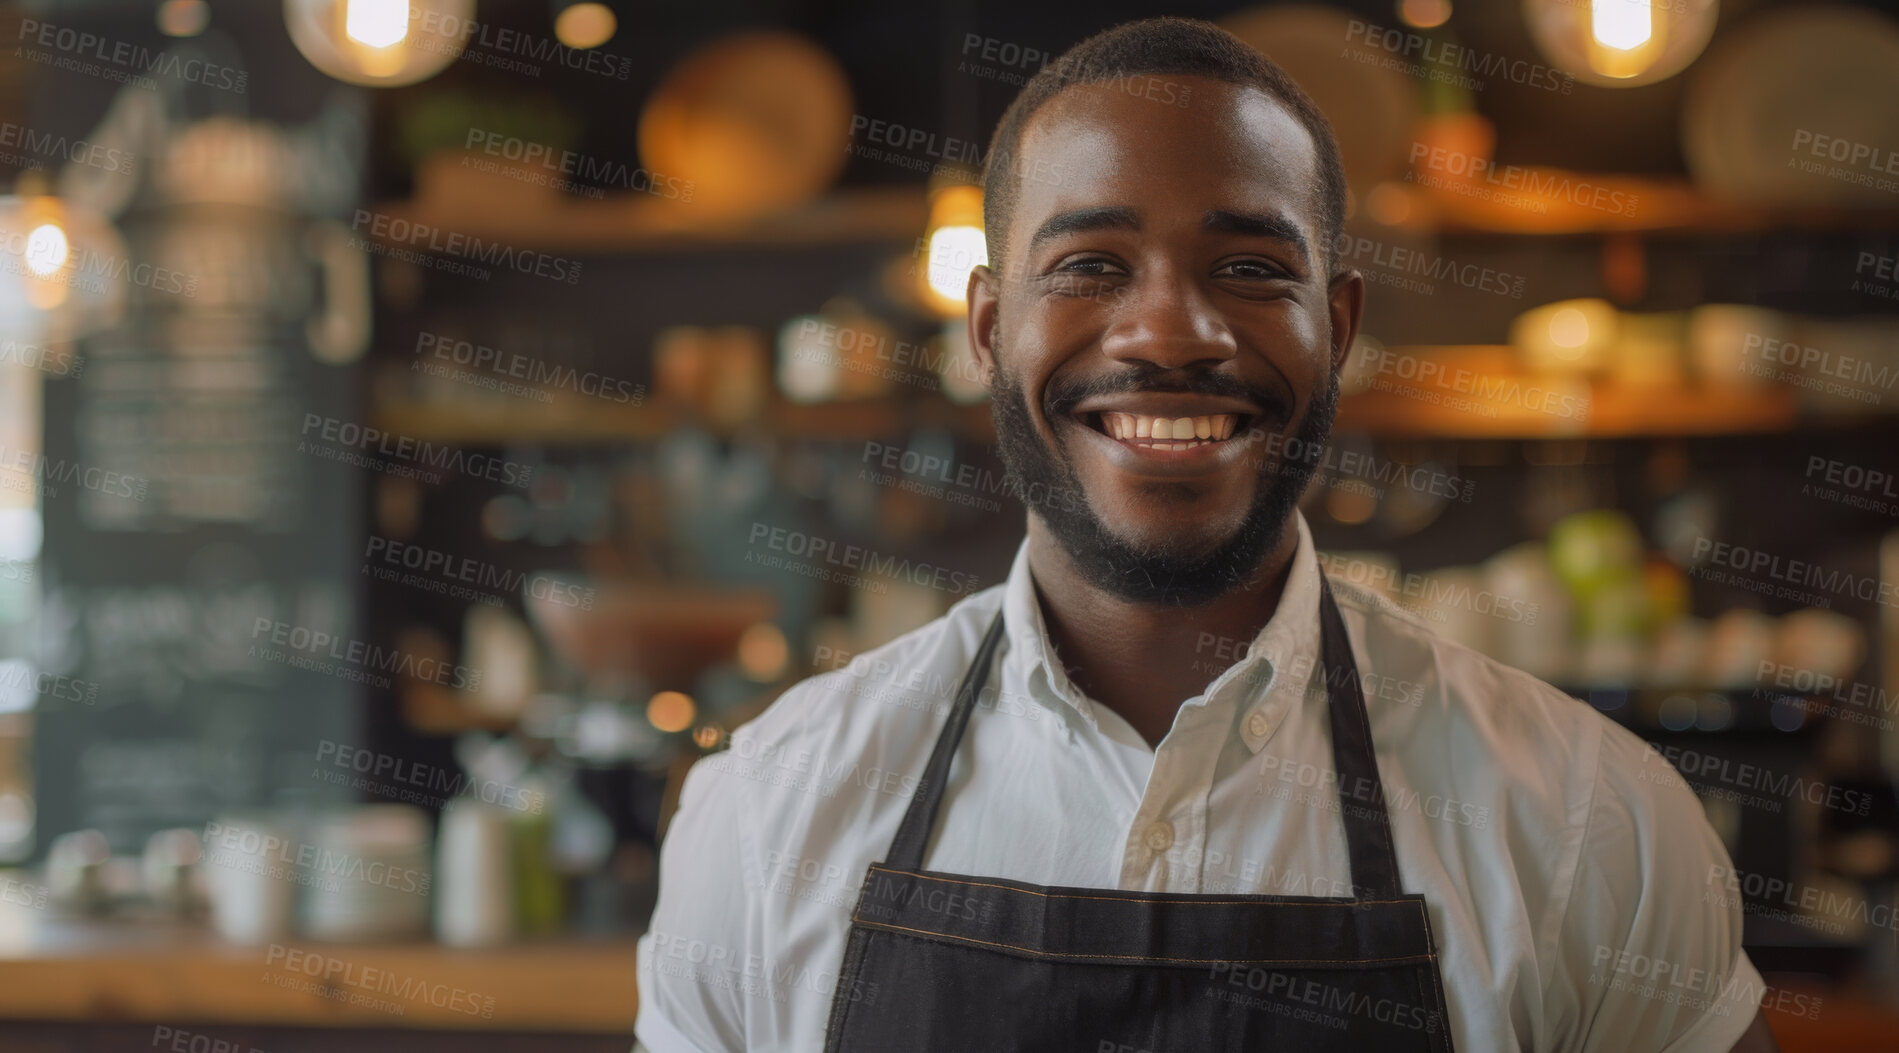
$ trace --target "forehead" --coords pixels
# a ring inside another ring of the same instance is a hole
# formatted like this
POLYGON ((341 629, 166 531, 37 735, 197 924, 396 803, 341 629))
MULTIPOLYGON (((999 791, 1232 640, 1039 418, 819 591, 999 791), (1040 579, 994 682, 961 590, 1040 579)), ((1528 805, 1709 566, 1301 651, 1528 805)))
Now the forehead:
POLYGON ((1038 109, 1023 128, 1015 170, 1017 190, 1011 237, 1026 236, 1044 217, 1072 209, 1102 206, 1132 206, 1145 217, 1171 211, 1195 221, 1208 209, 1222 208, 1239 212, 1282 212, 1305 229, 1310 244, 1319 244, 1320 195, 1317 154, 1311 135, 1285 106, 1259 88, 1186 75, 1153 74, 1066 88, 1038 109))

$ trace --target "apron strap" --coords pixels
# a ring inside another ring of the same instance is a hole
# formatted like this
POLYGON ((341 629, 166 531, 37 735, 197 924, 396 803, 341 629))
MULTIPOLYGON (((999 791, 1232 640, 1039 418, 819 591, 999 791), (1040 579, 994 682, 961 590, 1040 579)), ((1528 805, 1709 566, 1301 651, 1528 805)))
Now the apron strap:
POLYGON ((924 854, 939 808, 953 758, 1003 635, 1003 619, 999 608, 987 629, 976 655, 960 684, 946 723, 936 740, 933 751, 888 853, 887 865, 898 869, 921 870, 924 854))
POLYGON ((1355 898, 1390 899, 1399 895, 1395 851, 1360 678, 1347 633, 1325 575, 1321 573, 1320 613, 1323 661, 1335 771, 1355 898))

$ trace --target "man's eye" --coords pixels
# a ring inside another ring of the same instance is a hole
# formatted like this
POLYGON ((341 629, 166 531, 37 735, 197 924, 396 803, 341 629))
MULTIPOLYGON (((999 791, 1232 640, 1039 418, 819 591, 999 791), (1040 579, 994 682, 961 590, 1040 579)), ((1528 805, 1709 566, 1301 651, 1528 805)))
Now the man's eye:
POLYGON ((1283 269, 1266 261, 1256 260, 1236 260, 1223 265, 1216 273, 1220 275, 1252 280, 1262 280, 1289 277, 1283 269))
POLYGON ((1099 257, 1081 257, 1061 263, 1057 266, 1056 273, 1060 274, 1102 276, 1117 273, 1117 268, 1113 261, 1099 257))

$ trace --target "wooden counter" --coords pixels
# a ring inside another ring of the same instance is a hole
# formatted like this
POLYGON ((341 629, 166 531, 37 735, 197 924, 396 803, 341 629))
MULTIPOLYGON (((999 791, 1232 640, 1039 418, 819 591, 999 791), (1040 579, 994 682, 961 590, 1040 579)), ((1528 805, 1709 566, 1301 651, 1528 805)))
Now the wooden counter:
POLYGON ((0 907, 0 1020, 241 1023, 296 1027, 595 1033, 631 1036, 637 1007, 634 940, 531 942, 494 950, 453 950, 429 943, 383 945, 323 944, 293 939, 274 946, 246 947, 223 943, 204 926, 154 920, 77 921, 7 903, 0 907))

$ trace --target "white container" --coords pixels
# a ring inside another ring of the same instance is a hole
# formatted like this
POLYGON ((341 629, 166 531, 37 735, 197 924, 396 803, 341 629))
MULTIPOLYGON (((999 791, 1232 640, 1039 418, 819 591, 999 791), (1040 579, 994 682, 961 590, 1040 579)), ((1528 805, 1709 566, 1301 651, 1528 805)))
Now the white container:
POLYGON ((437 881, 434 922, 438 941, 456 947, 489 947, 508 943, 515 935, 514 887, 510 846, 510 819, 507 810, 465 797, 450 803, 444 810, 438 837, 437 881))
POLYGON ((224 940, 243 945, 261 945, 282 941, 290 934, 295 904, 295 874, 282 858, 281 847, 288 842, 283 828, 254 818, 227 817, 219 819, 208 828, 219 831, 204 842, 204 873, 209 897, 213 927, 224 940))

